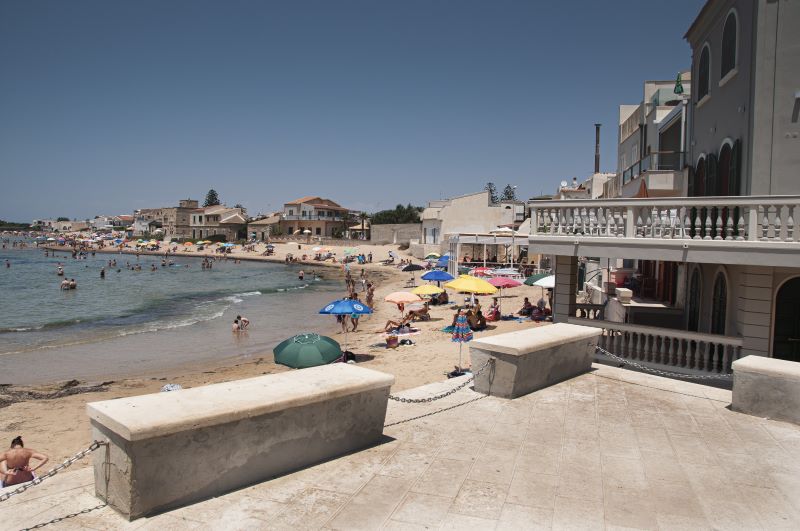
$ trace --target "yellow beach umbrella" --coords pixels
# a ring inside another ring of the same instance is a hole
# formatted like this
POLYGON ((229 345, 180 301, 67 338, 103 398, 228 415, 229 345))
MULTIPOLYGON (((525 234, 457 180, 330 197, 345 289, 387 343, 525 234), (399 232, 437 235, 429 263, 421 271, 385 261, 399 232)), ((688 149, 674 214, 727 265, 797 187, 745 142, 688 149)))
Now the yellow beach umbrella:
POLYGON ((497 293, 498 289, 486 281, 480 278, 467 275, 460 275, 458 278, 443 285, 447 288, 460 292, 464 292, 476 294, 484 294, 484 295, 497 293))
POLYGON ((420 296, 433 295, 439 294, 445 290, 432 284, 425 284, 413 289, 412 292, 413 293, 420 296))

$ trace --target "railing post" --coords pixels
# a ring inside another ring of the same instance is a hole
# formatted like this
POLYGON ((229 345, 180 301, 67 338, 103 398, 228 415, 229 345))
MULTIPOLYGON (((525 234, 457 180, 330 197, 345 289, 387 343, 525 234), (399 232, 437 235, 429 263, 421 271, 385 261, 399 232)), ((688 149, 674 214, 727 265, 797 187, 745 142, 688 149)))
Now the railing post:
POLYGON ((632 238, 636 237, 635 218, 634 207, 630 206, 626 208, 626 216, 624 228, 625 232, 624 235, 625 238, 632 238))
POLYGON ((538 234, 539 222, 539 209, 534 207, 531 212, 531 224, 532 222, 531 233, 534 234, 538 234))
POLYGON ((752 205, 748 207, 747 218, 747 241, 758 241, 758 205, 752 205))

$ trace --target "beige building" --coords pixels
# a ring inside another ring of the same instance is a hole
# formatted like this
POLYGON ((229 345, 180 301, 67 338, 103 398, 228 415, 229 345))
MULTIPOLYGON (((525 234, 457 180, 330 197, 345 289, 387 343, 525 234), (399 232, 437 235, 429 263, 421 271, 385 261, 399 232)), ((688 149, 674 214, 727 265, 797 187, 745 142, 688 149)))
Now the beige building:
POLYGON ((169 207, 146 209, 141 209, 134 212, 133 229, 134 236, 158 233, 163 239, 187 239, 191 237, 191 214, 198 208, 199 204, 197 200, 185 199, 179 201, 178 207, 169 207))
POLYGON ((280 226, 282 234, 305 234, 315 237, 326 237, 343 236, 354 220, 357 213, 351 211, 332 200, 315 196, 306 196, 284 204, 280 226), (310 230, 310 234, 305 232, 310 230))
POLYGON ((443 253, 447 251, 450 237, 459 234, 487 234, 499 227, 517 228, 525 220, 525 203, 520 201, 502 201, 492 205, 488 190, 447 199, 430 201, 422 213, 422 240, 411 247, 412 253, 420 258, 431 252, 443 253))
POLYGON ((276 235, 280 230, 281 213, 276 213, 260 219, 248 222, 247 229, 248 237, 263 241, 269 241, 270 237, 276 235))
POLYGON ((241 208, 230 208, 224 205, 196 208, 191 213, 189 221, 192 239, 205 239, 215 236, 223 236, 226 241, 231 242, 247 238, 247 219, 241 208))

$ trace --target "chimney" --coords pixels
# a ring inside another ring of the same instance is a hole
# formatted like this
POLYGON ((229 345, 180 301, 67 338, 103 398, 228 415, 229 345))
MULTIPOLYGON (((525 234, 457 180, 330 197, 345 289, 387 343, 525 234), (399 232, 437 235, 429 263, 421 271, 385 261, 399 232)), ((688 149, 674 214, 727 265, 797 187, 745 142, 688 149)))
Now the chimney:
POLYGON ((595 175, 600 172, 600 131, 601 123, 595 123, 595 151, 594 170, 595 175))

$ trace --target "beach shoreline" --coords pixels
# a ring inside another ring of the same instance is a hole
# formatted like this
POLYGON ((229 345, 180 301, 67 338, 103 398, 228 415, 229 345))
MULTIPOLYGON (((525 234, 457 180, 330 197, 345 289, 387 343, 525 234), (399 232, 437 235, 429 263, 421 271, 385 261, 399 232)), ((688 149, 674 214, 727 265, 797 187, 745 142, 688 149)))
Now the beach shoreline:
MULTIPOLYGON (((272 363, 272 352, 263 352, 244 358, 236 356, 195 363, 185 362, 174 368, 123 374, 110 370, 106 374, 88 379, 77 378, 77 382, 54 381, 30 386, 0 386, 0 409, 3 413, 3 420, 0 424, 0 441, 22 435, 31 446, 49 455, 55 462, 64 459, 86 445, 90 436, 90 428, 85 409, 89 402, 157 392, 167 383, 176 383, 186 388, 247 378, 292 370, 272 363), (67 385, 74 388, 74 394, 59 396, 67 385), (3 402, 10 394, 17 396, 14 400, 3 402), (54 398, 41 398, 48 393, 58 397, 54 398)), ((431 307, 431 321, 416 323, 417 332, 407 337, 415 343, 390 350, 385 347, 385 334, 379 332, 387 321, 399 317, 397 306, 383 301, 390 292, 407 290, 411 274, 401 272, 396 266, 384 266, 378 261, 366 265, 351 264, 351 272, 356 279, 363 267, 371 279, 377 281, 373 314, 361 317, 357 333, 348 333, 348 349, 355 353, 360 366, 392 374, 396 378, 392 393, 446 379, 446 375, 458 361, 458 347, 440 329, 450 324, 454 311, 451 305, 431 307)), ((535 301, 541 294, 541 288, 522 286, 505 292, 502 302, 505 315, 516 311, 526 295, 535 301)), ((541 325, 527 321, 501 321, 490 324, 488 331, 476 333, 476 338, 541 325)), ((228 258, 285 264, 285 252, 298 252, 285 244, 278 244, 275 255, 270 257, 248 256, 244 253, 231 253, 228 258)), ((332 315, 329 323, 313 331, 332 337, 343 344, 344 336, 332 315)), ((397 246, 361 246, 366 254, 369 248, 377 261, 393 249, 402 258, 409 258, 406 252, 397 250, 397 246)), ((333 264, 327 263, 322 272, 326 279, 342 280, 345 274, 341 263, 333 264)), ((322 297, 341 298, 346 292, 343 281, 340 292, 320 294, 319 307, 330 301, 322 297)), ((219 257, 217 253, 176 253, 172 256, 219 257)), ((322 263, 309 261, 294 263, 305 271, 322 263)), ((469 365, 469 344, 464 347, 464 364, 469 365)), ((481 297, 483 304, 488 307, 490 297, 481 297)), ((119 250, 106 250, 106 254, 119 254, 119 250)), ((61 247, 58 252, 72 252, 61 247)), ((157 252, 151 255, 164 256, 157 252)))

